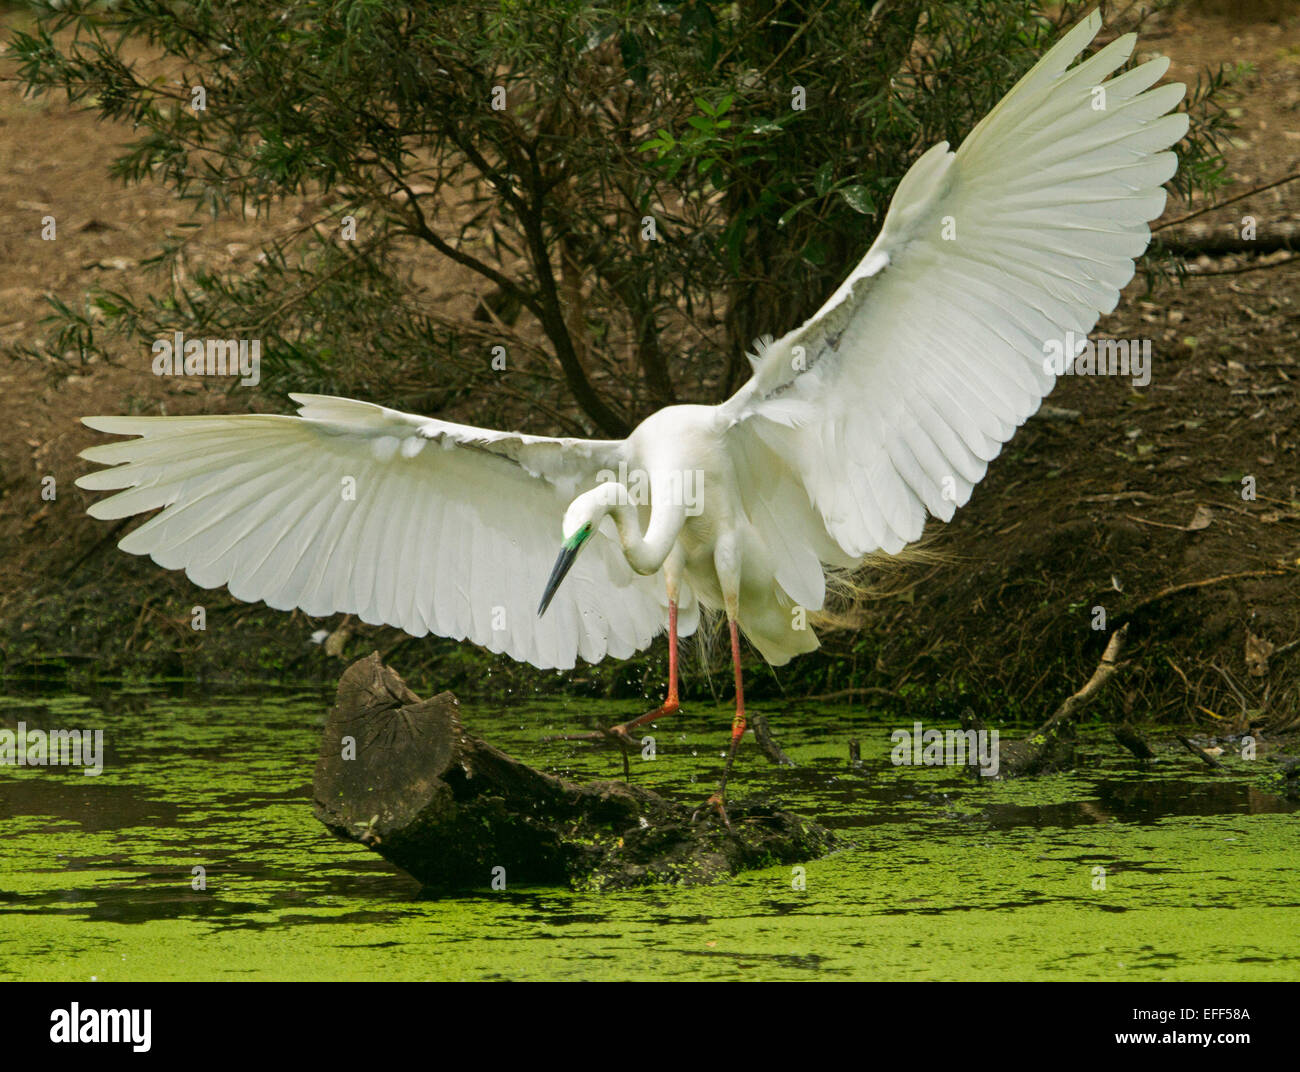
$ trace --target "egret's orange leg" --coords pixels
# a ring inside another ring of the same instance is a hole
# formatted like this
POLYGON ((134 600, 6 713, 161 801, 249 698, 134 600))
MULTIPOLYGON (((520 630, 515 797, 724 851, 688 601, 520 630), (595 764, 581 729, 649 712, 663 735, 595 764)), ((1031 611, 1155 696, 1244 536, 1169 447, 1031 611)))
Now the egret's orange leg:
POLYGON ((668 611, 669 635, 669 677, 667 698, 662 705, 633 720, 605 729, 590 733, 563 736, 557 739, 595 741, 613 739, 625 748, 625 774, 626 770, 626 749, 637 749, 639 743, 630 735, 632 731, 666 716, 674 714, 680 709, 678 690, 678 646, 677 627, 678 607, 675 599, 670 599, 668 611))
POLYGON ((680 708, 678 693, 678 651, 677 628, 677 604, 675 600, 670 600, 668 613, 669 623, 669 678, 667 698, 661 706, 635 719, 611 728, 606 733, 630 738, 629 731, 653 722, 664 716, 675 714, 680 708))
POLYGON ((739 745, 746 729, 747 722, 745 711, 738 624, 734 618, 729 618, 729 625, 735 682, 736 705, 728 753, 722 779, 718 789, 706 802, 704 807, 712 808, 718 812, 727 828, 732 829, 725 808, 725 790, 739 745))

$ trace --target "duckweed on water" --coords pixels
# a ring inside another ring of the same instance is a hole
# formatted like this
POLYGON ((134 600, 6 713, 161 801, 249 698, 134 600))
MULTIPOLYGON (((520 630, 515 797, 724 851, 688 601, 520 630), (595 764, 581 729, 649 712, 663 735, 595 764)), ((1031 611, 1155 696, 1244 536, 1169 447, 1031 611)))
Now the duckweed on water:
MULTIPOLYGON (((770 768, 747 746, 733 791, 739 796, 767 794, 837 830, 852 846, 805 867, 762 870, 709 889, 657 888, 605 895, 511 887, 451 897, 422 898, 416 883, 359 847, 334 841, 312 817, 310 782, 327 699, 319 695, 185 698, 138 689, 91 698, 66 695, 0 698, 0 723, 105 729, 105 768, 97 778, 66 768, 0 768, 0 979, 438 979, 756 978, 771 979, 1279 979, 1300 977, 1300 884, 1295 867, 1300 805, 1285 800, 1255 764, 1228 756, 1224 773, 1209 774, 1175 744, 1149 774, 1109 747, 1104 734, 1086 739, 1093 763, 1085 772, 979 785, 950 769, 890 766, 890 724, 859 710, 808 706, 767 712, 798 769, 770 768), (848 739, 862 742, 862 766, 847 762, 848 739), (201 867, 207 889, 192 888, 201 867)), ((622 767, 615 753, 541 738, 627 716, 628 706, 571 700, 465 713, 469 728, 541 768, 575 779, 615 776, 622 767)), ((635 762, 634 778, 685 801, 703 800, 717 777, 728 714, 703 703, 655 728, 657 759, 635 762)))

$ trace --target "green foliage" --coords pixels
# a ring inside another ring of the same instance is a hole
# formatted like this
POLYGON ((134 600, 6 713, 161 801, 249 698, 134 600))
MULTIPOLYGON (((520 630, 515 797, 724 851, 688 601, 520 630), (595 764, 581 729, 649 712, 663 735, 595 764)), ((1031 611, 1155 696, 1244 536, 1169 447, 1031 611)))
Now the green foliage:
MULTIPOLYGON (((8 41, 31 93, 58 92, 133 131, 111 172, 124 182, 161 181, 210 217, 265 220, 264 252, 253 267, 182 268, 198 228, 181 226, 163 238, 145 294, 95 292, 81 309, 56 301, 44 345, 28 354, 65 364, 118 354, 169 332, 262 339, 264 390, 336 391, 486 422, 619 435, 652 409, 675 400, 719 400, 747 373, 742 349, 762 333, 783 333, 813 311, 868 246, 897 181, 918 153, 942 138, 955 144, 1085 7, 1071 2, 1045 15, 1029 0, 900 0, 872 5, 855 0, 444 0, 397 5, 371 0, 291 0, 274 6, 246 0, 121 0, 109 6, 62 1, 8 41), (473 318, 455 316, 428 299, 429 273, 450 261, 474 276, 481 303, 473 318), (510 376, 493 371, 487 354, 494 343, 507 345, 510 376), (340 232, 346 217, 356 221, 355 242, 340 232), (655 240, 646 240, 644 217, 655 219, 655 240)), ((1213 141, 1223 119, 1212 103, 1222 80, 1205 86, 1180 182, 1191 192, 1213 186, 1222 170, 1213 141)), ((1119 30, 1141 21, 1129 10, 1109 14, 1119 30)))

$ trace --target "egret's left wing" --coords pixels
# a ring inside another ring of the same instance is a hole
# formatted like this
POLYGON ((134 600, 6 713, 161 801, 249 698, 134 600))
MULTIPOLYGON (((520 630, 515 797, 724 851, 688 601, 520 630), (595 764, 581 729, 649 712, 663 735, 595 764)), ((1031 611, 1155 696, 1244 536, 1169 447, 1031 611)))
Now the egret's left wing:
POLYGON ((562 536, 561 521, 568 502, 622 460, 623 442, 551 438, 477 428, 400 412, 363 401, 295 394, 300 416, 257 414, 180 417, 90 417, 83 422, 100 431, 139 437, 90 448, 81 457, 113 466, 78 478, 78 487, 119 492, 90 506, 91 516, 107 520, 162 509, 118 543, 122 551, 149 555, 164 568, 181 569, 201 587, 227 586, 234 597, 318 616, 347 611, 369 623, 394 625, 416 636, 431 633, 477 643, 540 667, 573 667, 576 658, 626 657, 649 643, 666 621, 666 593, 661 581, 633 573, 611 533, 599 531, 577 560, 544 619, 535 611, 562 536))
MULTIPOLYGON (((1035 412, 1056 378, 1043 361, 1074 338, 1062 361, 1072 361, 1101 312, 1111 312, 1149 240, 1148 221, 1160 215, 1177 160, 1169 149, 1188 129, 1186 114, 1168 114, 1185 95, 1180 83, 1151 88, 1168 67, 1168 59, 1155 59, 1110 79, 1134 48, 1134 35, 1123 36, 1072 68, 1068 66, 1098 32, 1101 19, 1095 12, 1066 34, 971 133, 954 155, 943 142, 918 158, 898 187, 879 236, 857 268, 811 320, 763 350, 751 380, 721 408, 728 418, 750 518, 769 513, 784 532, 819 527, 851 561, 879 548, 892 554, 920 536, 927 511, 948 521, 1017 427, 1035 412)), ((820 572, 805 533, 784 566, 788 588, 820 598, 820 572)))

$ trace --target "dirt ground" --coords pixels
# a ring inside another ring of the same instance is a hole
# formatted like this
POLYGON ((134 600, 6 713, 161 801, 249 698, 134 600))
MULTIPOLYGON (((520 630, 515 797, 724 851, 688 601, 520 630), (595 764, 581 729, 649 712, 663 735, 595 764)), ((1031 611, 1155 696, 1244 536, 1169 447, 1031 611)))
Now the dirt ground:
MULTIPOLYGON (((888 578, 893 594, 869 604, 865 628, 825 638, 837 661, 810 659, 781 677, 755 674, 755 692, 868 690, 872 698, 950 714, 967 705, 991 719, 1045 714, 1091 675, 1109 634, 1092 626, 1101 607, 1110 627, 1130 620, 1126 668, 1097 703, 1097 711, 1154 717, 1215 732, 1300 725, 1300 640, 1300 405, 1297 401, 1300 263, 1262 269, 1252 257, 1200 261, 1205 276, 1147 293, 1139 277, 1097 335, 1152 340, 1153 378, 1141 389, 1118 377, 1065 377, 1049 400, 1053 408, 1021 430, 952 524, 930 526, 945 561, 888 578), (1243 478, 1253 478, 1255 499, 1243 499, 1243 478)), ((333 678, 344 664, 306 640, 312 630, 339 625, 249 607, 113 550, 119 532, 84 515, 92 497, 71 484, 88 467, 75 456, 98 438, 75 420, 86 413, 216 411, 234 404, 224 395, 155 378, 145 350, 59 376, 40 364, 0 358, 0 571, 0 672, 12 674, 86 663, 103 669, 233 677, 279 672, 333 678), (188 628, 193 603, 208 607, 209 632, 201 638, 188 628), (55 478, 56 499, 41 498, 46 477, 55 478)), ((165 232, 189 212, 161 187, 114 185, 105 169, 127 132, 50 99, 22 100, 9 62, 0 60, 0 350, 36 340, 50 293, 76 305, 92 283, 128 287, 165 232), (40 241, 40 219, 57 218, 58 240, 40 241)), ((1142 48, 1172 56, 1171 77, 1193 83, 1203 67, 1249 60, 1256 70, 1234 84, 1237 133, 1229 155, 1229 195, 1300 170, 1300 14, 1281 4, 1277 21, 1246 21, 1199 7, 1176 9, 1144 36, 1142 48)), ((396 632, 362 627, 343 648, 345 659, 374 647, 436 670, 442 687, 483 681, 482 661, 440 641, 404 642, 396 632)), ((1212 229, 1236 228, 1251 214, 1262 238, 1300 223, 1300 183, 1290 183, 1201 218, 1212 229)), ((194 241, 190 264, 237 265, 256 256, 262 223, 206 224, 194 241)), ((657 676, 659 654, 636 666, 583 672, 576 683, 602 691, 634 691, 657 676)), ((455 304, 473 303, 472 280, 450 266, 429 276, 431 297, 455 304)), ((512 681, 518 670, 497 662, 495 680, 512 681)), ((1189 207, 1171 199, 1165 219, 1182 216, 1189 207)), ((7 25, 24 16, 0 10, 7 25)))

